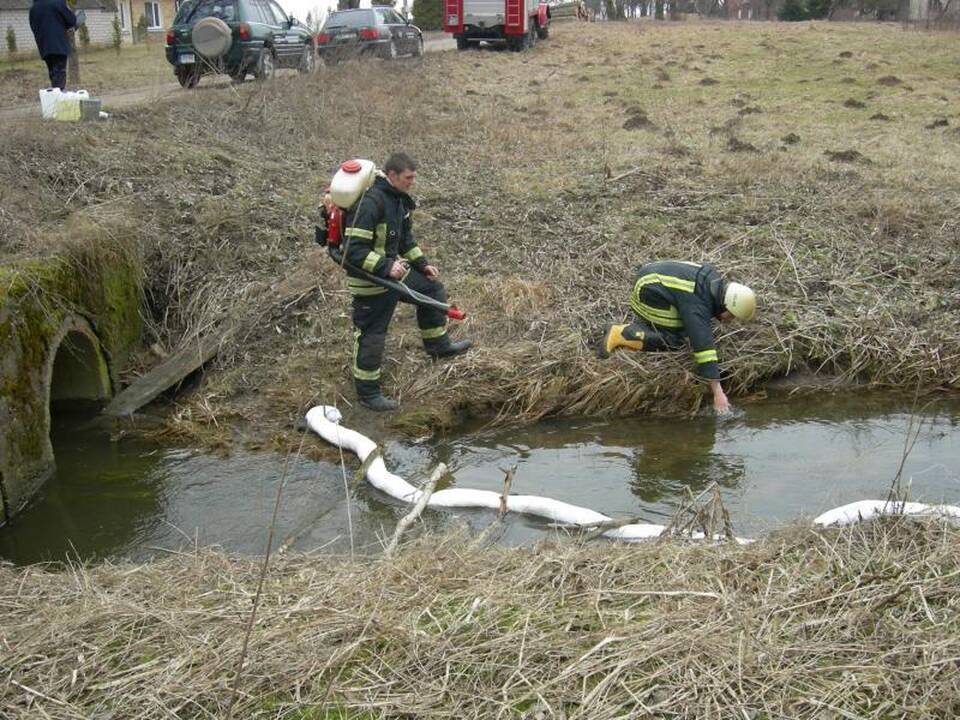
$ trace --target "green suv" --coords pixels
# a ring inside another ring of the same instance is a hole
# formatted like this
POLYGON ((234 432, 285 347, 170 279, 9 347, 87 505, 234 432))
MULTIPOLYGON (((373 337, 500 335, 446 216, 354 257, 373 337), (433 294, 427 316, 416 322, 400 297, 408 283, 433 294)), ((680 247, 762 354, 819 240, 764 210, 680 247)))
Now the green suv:
POLYGON ((274 0, 186 0, 178 11, 172 28, 167 32, 165 53, 182 87, 194 88, 203 74, 225 72, 236 82, 242 82, 250 72, 259 80, 268 80, 279 67, 296 68, 305 73, 315 70, 317 59, 313 36, 307 27, 288 16, 274 0))

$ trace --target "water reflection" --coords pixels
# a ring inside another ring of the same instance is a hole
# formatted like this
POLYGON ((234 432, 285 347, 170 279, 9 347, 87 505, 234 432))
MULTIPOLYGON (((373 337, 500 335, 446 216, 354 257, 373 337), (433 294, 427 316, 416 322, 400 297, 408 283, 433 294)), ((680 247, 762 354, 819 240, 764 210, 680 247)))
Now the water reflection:
POLYGON ((23 563, 51 560, 103 557, 119 546, 128 545, 157 525, 162 514, 162 484, 156 480, 153 472, 162 458, 158 449, 135 440, 115 440, 100 429, 89 425, 90 409, 81 405, 69 405, 53 409, 51 432, 58 472, 45 486, 30 507, 0 530, 0 556, 23 563))
POLYGON ((672 421, 659 432, 648 432, 636 438, 637 446, 633 452, 631 490, 642 502, 656 502, 668 497, 681 497, 686 489, 696 495, 714 482, 725 488, 735 488, 743 480, 745 472, 744 459, 736 454, 716 452, 718 421, 714 418, 698 418, 686 422, 672 421))

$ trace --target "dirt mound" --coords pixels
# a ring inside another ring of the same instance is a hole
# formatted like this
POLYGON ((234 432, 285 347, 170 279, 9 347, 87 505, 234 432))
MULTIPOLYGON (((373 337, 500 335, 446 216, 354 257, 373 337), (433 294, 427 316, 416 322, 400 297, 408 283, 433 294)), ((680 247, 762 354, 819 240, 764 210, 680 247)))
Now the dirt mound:
POLYGON ((843 163, 852 163, 871 164, 870 160, 858 151, 853 149, 845 149, 847 150, 832 151, 828 150, 823 153, 831 161, 843 163))
POLYGON ((742 141, 735 137, 729 137, 727 144, 727 149, 729 152, 740 153, 760 153, 759 149, 749 142, 742 141))
POLYGON ((800 136, 795 133, 791 132, 781 138, 782 142, 787 145, 794 145, 800 142, 801 139, 800 136))
POLYGON ((623 124, 623 129, 630 130, 655 128, 655 124, 649 119, 645 111, 638 107, 627 108, 628 119, 623 124))
POLYGON ((688 148, 682 145, 675 143, 671 143, 663 148, 661 152, 665 155, 673 157, 689 157, 692 155, 692 151, 688 148))
POLYGON ((899 78, 895 76, 889 75, 880 78, 876 81, 878 85, 890 87, 901 85, 904 82, 899 78))
POLYGON ((879 112, 869 117, 870 120, 881 121, 892 121, 892 118, 888 116, 881 112, 879 112))
POLYGON ((866 104, 859 100, 852 98, 848 98, 843 102, 843 106, 848 108, 857 109, 862 109, 866 108, 866 104))
POLYGON ((708 77, 699 80, 699 85, 704 86, 711 86, 719 84, 718 80, 708 77))

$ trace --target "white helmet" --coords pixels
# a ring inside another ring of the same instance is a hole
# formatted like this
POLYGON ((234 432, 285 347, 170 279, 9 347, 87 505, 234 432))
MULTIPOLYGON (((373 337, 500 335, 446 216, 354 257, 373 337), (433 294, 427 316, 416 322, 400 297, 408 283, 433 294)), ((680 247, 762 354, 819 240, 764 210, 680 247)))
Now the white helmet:
POLYGON ((756 309, 756 298, 755 294, 748 286, 734 282, 730 282, 727 286, 724 297, 724 306, 733 316, 742 321, 751 321, 755 315, 756 309))

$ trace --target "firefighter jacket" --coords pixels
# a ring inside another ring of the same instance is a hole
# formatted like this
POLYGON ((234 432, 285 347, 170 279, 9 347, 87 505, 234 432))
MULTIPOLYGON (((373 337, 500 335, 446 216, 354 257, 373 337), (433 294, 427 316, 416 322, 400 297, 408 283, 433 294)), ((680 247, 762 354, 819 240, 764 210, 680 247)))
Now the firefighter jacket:
POLYGON ((713 336, 712 320, 724 311, 723 301, 726 283, 711 264, 676 261, 659 261, 641 266, 631 297, 631 307, 636 314, 657 329, 662 329, 667 333, 679 333, 688 337, 700 375, 707 379, 719 379, 718 358, 713 336))
MULTIPOLYGON (((353 207, 347 211, 344 223, 345 250, 347 263, 374 275, 388 277, 391 263, 401 256, 420 272, 429 263, 413 237, 411 213, 417 205, 409 195, 394 188, 384 175, 378 175, 373 184, 353 207)), ((363 278, 359 274, 347 268, 349 289, 354 296, 377 295, 388 291, 384 288, 363 278)))

